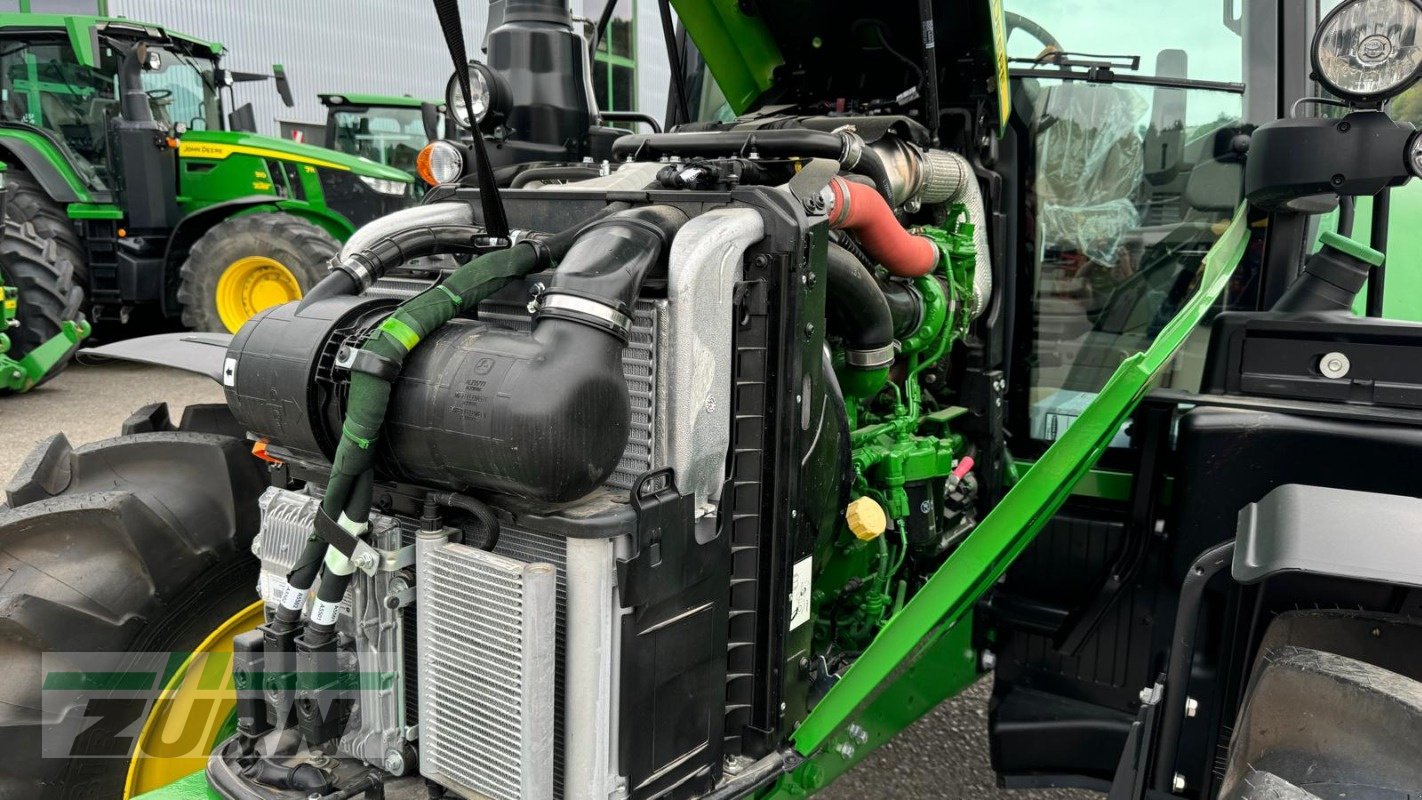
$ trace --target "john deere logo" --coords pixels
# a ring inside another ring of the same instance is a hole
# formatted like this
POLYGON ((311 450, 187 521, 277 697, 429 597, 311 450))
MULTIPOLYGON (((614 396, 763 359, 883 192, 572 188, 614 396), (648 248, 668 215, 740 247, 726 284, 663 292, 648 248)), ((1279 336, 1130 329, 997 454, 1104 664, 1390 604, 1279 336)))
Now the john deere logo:
POLYGON ((474 369, 475 374, 482 375, 489 373, 495 367, 495 360, 491 358, 485 357, 476 362, 474 369))

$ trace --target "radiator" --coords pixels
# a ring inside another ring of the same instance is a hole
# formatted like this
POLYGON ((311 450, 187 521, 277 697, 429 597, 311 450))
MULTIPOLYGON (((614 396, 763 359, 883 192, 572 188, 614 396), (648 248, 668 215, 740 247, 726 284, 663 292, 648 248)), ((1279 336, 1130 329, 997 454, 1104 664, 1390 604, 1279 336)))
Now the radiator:
POLYGON ((460 792, 496 800, 551 800, 554 795, 554 769, 556 568, 545 562, 526 562, 458 544, 431 543, 423 537, 417 541, 420 578, 417 585, 421 773, 460 792))

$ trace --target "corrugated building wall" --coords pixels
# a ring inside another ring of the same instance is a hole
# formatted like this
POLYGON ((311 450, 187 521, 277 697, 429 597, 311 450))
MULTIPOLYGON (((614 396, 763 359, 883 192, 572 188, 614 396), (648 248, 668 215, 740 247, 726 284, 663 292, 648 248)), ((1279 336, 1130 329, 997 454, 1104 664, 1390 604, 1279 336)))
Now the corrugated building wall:
MULTIPOLYGON (((278 119, 322 123, 326 112, 316 98, 317 93, 361 92, 441 99, 452 68, 430 1, 417 0, 107 0, 108 14, 160 24, 184 33, 221 42, 228 49, 224 65, 234 70, 270 73, 272 63, 283 64, 291 84, 296 106, 287 109, 271 81, 237 84, 235 105, 252 102, 260 133, 278 135, 278 119)), ((636 47, 636 110, 664 117, 669 74, 655 0, 620 0, 622 6, 633 9, 636 47)), ((477 57, 484 37, 488 0, 460 0, 470 54, 477 57)), ((585 15, 585 0, 571 0, 574 16, 585 15)), ((586 0, 594 13, 603 6, 599 0, 586 0)))

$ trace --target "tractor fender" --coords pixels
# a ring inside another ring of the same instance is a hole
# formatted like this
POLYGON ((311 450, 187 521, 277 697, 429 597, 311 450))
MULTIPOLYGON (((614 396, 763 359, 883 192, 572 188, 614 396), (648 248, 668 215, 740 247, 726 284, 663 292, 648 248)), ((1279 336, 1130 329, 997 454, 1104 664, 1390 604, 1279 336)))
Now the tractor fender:
POLYGON ((15 137, 3 136, 0 140, 0 158, 11 164, 18 164, 31 174, 42 189, 50 198, 60 203, 71 203, 90 200, 88 197, 81 197, 54 162, 38 147, 31 143, 15 137))
MULTIPOLYGON (((235 214, 261 206, 276 207, 275 198, 270 195, 255 195, 233 199, 201 208, 188 214, 180 219, 168 239, 163 258, 165 285, 176 286, 177 275, 182 261, 193 244, 212 227, 235 214)), ((177 313, 177 308, 173 303, 171 290, 163 293, 162 305, 164 314, 170 316, 177 313)))
POLYGON ((165 269, 173 270, 182 265, 174 262, 184 256, 193 243, 215 225, 236 214, 252 210, 260 206, 269 206, 274 210, 279 207, 278 199, 270 195, 253 195, 232 199, 201 208, 182 217, 175 226, 168 240, 164 256, 165 269))

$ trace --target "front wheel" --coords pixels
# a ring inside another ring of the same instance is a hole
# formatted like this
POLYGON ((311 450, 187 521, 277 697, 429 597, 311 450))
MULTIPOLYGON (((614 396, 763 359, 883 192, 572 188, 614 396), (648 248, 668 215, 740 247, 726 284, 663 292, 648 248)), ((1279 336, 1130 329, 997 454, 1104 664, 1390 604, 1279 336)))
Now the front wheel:
MULTIPOLYGON (((241 438, 179 430, 128 435, 72 449, 60 434, 39 445, 9 486, 0 518, 0 715, 0 798, 70 799, 124 796, 125 783, 134 784, 127 753, 149 704, 176 658, 210 644, 211 633, 237 621, 249 627, 261 619, 252 613, 259 563, 247 550, 260 522, 257 501, 266 484, 265 471, 241 438), (125 682, 110 693, 99 681, 106 675, 123 675, 125 682), (153 676, 140 686, 129 683, 150 668, 153 676)), ((185 727, 206 734, 221 720, 185 720, 185 727)), ((176 760, 189 772, 201 768, 201 759, 176 760)), ((150 785, 160 782, 150 769, 140 776, 150 785)), ((169 766, 159 761, 144 766, 151 768, 169 766)))
POLYGON ((326 274, 328 261, 339 252, 339 244, 327 232, 308 221, 286 213, 256 213, 231 218, 216 225, 195 242, 181 270, 178 294, 184 325, 198 331, 235 333, 250 317, 271 306, 297 300, 326 274))

